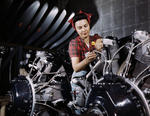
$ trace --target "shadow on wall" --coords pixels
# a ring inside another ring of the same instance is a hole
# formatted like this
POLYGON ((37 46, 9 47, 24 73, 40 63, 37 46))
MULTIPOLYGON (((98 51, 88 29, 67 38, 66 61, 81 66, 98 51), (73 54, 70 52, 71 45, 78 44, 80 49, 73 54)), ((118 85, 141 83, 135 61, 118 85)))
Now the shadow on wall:
POLYGON ((83 12, 91 13, 92 14, 91 23, 91 27, 94 26, 94 23, 95 25, 99 17, 97 9, 95 2, 95 0, 70 0, 67 5, 66 8, 66 10, 73 12, 75 12, 75 13, 80 11, 81 10, 85 11, 83 12))

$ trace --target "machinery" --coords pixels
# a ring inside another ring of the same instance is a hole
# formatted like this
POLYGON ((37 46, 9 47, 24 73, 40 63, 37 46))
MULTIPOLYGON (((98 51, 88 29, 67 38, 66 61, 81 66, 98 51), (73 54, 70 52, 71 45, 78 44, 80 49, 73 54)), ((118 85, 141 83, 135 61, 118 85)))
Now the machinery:
MULTIPOLYGON (((1 19, 1 33, 0 37, 2 38, 0 45, 0 108, 1 106, 0 115, 3 116, 71 116, 77 115, 74 110, 80 110, 82 116, 134 116, 132 115, 141 116, 150 116, 150 107, 149 103, 150 99, 150 69, 150 36, 148 32, 140 30, 135 31, 131 36, 119 39, 119 41, 116 37, 110 36, 103 37, 103 42, 105 49, 101 52, 95 51, 98 57, 96 61, 90 66, 90 70, 86 77, 87 79, 92 78, 92 85, 90 91, 86 88, 84 89, 85 93, 85 103, 83 107, 77 106, 72 98, 72 94, 78 94, 71 92, 70 80, 72 72, 72 70, 65 44, 71 38, 75 37, 75 31, 67 21, 75 15, 75 13, 64 9, 60 9, 52 4, 57 1, 30 0, 32 1, 24 0, 3 0, 4 5, 0 8, 4 8, 5 13, 1 11, 0 13, 5 14, 1 19), (62 49, 58 52, 56 48, 62 49), (56 49, 54 51, 50 49, 56 49)), ((65 6, 68 2, 68 0, 66 0, 65 6)), ((61 0, 58 2, 62 3, 61 0)))

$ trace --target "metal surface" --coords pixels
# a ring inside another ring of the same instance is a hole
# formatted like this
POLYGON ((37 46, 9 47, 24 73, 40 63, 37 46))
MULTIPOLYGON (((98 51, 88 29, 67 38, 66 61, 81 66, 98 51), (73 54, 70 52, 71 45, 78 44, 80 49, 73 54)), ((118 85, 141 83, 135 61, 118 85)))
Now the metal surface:
POLYGON ((27 114, 30 114, 30 116, 33 116, 33 114, 35 106, 35 92, 32 81, 31 80, 29 77, 20 76, 16 79, 12 80, 12 82, 11 86, 12 86, 11 90, 12 102, 13 108, 15 108, 15 109, 27 114))

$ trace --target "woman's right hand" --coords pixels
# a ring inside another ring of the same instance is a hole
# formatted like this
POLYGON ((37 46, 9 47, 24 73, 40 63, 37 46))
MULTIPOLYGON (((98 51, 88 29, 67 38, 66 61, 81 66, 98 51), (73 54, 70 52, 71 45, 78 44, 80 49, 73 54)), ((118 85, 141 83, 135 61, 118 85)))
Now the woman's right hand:
POLYGON ((88 52, 87 56, 86 57, 87 62, 89 63, 96 59, 96 54, 93 50, 93 52, 88 52))

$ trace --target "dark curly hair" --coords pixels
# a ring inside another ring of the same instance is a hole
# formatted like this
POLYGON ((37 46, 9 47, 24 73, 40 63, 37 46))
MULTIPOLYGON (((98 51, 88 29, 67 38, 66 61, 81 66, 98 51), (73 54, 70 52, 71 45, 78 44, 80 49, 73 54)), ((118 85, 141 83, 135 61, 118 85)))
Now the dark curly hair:
POLYGON ((88 22, 88 18, 87 15, 86 15, 83 13, 80 13, 76 14, 73 18, 73 23, 75 26, 75 22, 79 21, 77 20, 86 19, 88 22))

